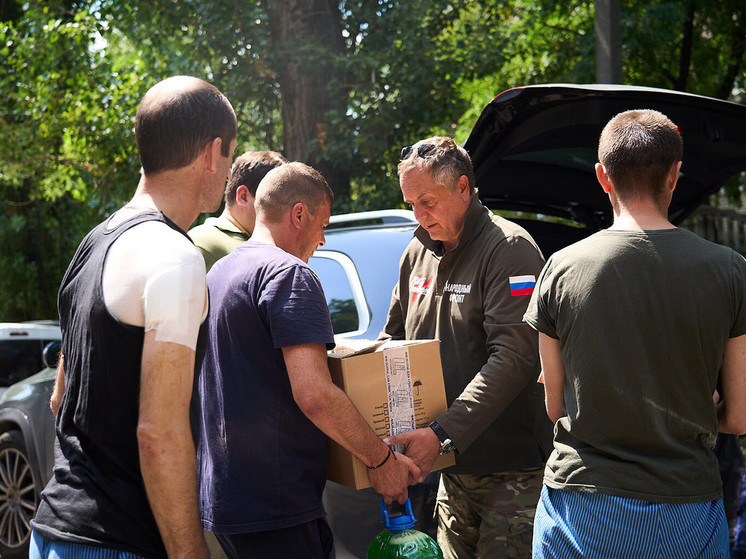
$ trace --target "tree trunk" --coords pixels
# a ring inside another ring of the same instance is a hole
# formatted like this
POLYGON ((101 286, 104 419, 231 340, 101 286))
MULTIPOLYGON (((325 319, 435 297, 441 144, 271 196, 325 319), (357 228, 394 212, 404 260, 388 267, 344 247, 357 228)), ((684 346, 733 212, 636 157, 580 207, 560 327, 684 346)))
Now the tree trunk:
POLYGON ((598 83, 612 83, 621 84, 623 80, 622 67, 621 7, 620 9, 620 0, 595 0, 595 9, 594 22, 596 57, 596 79, 598 83))
POLYGON ((727 100, 732 93, 743 62, 746 51, 746 23, 743 18, 746 17, 746 9, 740 4, 738 12, 733 14, 732 45, 732 50, 729 58, 731 62, 727 68, 716 97, 727 100))
POLYGON ((688 80, 692 54, 694 31, 694 20, 696 8, 696 4, 695 0, 690 0, 684 30, 681 49, 679 59, 679 71, 678 76, 674 84, 673 89, 680 91, 687 91, 688 80))
POLYGON ((301 161, 314 167, 322 173, 338 197, 349 193, 349 173, 344 162, 329 153, 340 153, 338 149, 330 150, 330 145, 337 140, 339 124, 332 126, 332 118, 338 123, 345 117, 346 97, 342 87, 342 75, 335 65, 343 55, 344 44, 341 32, 341 18, 337 2, 330 0, 264 0, 273 44, 273 54, 282 99, 283 153, 289 160, 301 161))

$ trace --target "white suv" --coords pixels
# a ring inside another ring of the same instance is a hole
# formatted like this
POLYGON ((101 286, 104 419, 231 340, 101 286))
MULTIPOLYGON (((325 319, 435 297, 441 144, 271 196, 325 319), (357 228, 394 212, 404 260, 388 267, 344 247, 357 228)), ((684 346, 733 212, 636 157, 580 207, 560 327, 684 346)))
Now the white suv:
POLYGON ((44 368, 43 354, 45 346, 51 342, 60 341, 61 337, 58 323, 51 321, 34 321, 19 323, 0 323, 0 392, 11 385, 32 375, 44 368))

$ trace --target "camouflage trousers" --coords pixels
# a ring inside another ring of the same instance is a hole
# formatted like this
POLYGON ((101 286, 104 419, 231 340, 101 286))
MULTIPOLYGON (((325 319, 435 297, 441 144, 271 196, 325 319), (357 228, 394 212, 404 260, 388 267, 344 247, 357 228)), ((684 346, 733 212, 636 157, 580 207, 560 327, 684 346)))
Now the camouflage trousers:
POLYGON ((438 525, 437 541, 443 552, 445 559, 527 559, 531 558, 533 523, 542 485, 543 468, 482 475, 442 474, 437 497, 436 513, 438 525))

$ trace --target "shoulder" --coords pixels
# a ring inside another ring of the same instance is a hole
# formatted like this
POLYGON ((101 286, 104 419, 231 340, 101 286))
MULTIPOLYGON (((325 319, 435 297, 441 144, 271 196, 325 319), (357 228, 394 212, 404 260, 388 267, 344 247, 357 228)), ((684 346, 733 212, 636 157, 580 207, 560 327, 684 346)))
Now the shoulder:
POLYGON ((191 228, 188 232, 189 237, 196 242, 199 239, 211 238, 217 231, 217 228, 213 224, 209 223, 209 218, 205 223, 191 228))
POLYGON ((208 267, 212 265, 219 259, 230 253, 248 239, 248 235, 229 231, 206 223, 202 225, 194 228, 189 231, 189 236, 205 258, 208 267))
POLYGON ((719 244, 710 240, 704 238, 689 230, 681 228, 677 228, 676 230, 682 243, 686 243, 696 247, 697 251, 704 251, 716 256, 726 258, 730 258, 736 256, 742 259, 742 255, 726 245, 719 244))
POLYGON ((255 276, 263 281, 268 281, 280 274, 299 274, 317 276, 308 264, 278 247, 271 245, 248 240, 233 250, 226 256, 218 261, 210 271, 210 276, 226 275, 255 276))
POLYGON ((528 231, 520 225, 503 217, 488 211, 487 215, 484 219, 485 223, 478 236, 479 242, 488 242, 498 245, 502 243, 511 246, 518 246, 539 251, 538 245, 528 231))
POLYGON ((307 263, 296 257, 285 252, 286 258, 279 260, 276 265, 278 273, 283 273, 298 278, 298 281, 305 283, 311 283, 320 286, 320 280, 315 272, 307 263))
POLYGON ((585 238, 570 244, 558 250, 551 256, 554 261, 576 258, 582 258, 588 256, 597 256, 598 252, 608 246, 618 244, 625 239, 607 230, 601 230, 587 236, 585 238))
POLYGON ((426 246, 421 239, 414 235, 404 250, 400 260, 400 267, 408 263, 412 263, 419 259, 424 255, 433 250, 426 246))
POLYGON ((474 240, 474 244, 484 257, 500 262, 503 267, 505 263, 505 259, 509 259, 511 265, 526 266, 540 269, 544 263, 544 258, 542 252, 533 238, 523 227, 507 219, 489 212, 484 225, 474 240))
POLYGON ((208 218, 204 224, 194 227, 187 232, 189 236, 195 244, 202 249, 223 248, 230 245, 233 248, 248 237, 243 237, 239 240, 233 240, 234 233, 224 229, 219 226, 218 218, 208 218))
POLYGON ((725 266, 730 266, 740 274, 746 270, 746 260, 743 255, 730 247, 705 239, 690 231, 686 230, 681 230, 683 239, 691 247, 688 251, 698 254, 700 258, 706 259, 708 265, 713 265, 718 262, 725 266))
POLYGON ((260 299, 268 302, 271 301, 284 307, 296 306, 300 304, 304 308, 311 307, 319 301, 326 305, 326 300, 321 282, 315 272, 303 261, 278 249, 279 254, 269 259, 262 259, 257 265, 249 280, 250 289, 260 292, 260 299))
POLYGON ((541 282, 548 283, 570 274, 579 273, 581 269, 586 271, 589 265, 594 268, 602 263, 599 254, 609 255, 607 250, 603 248, 604 240, 596 238, 597 233, 556 251, 546 259, 546 263, 541 273, 541 282))
POLYGON ((149 259, 160 262, 164 265, 173 264, 194 264, 198 262, 203 262, 201 254, 185 234, 176 230, 165 223, 153 220, 142 223, 128 230, 112 246, 120 253, 130 254, 137 259, 149 259))
POLYGON ((413 236, 405 248, 404 254, 413 254, 422 253, 428 250, 421 240, 417 236, 413 236))

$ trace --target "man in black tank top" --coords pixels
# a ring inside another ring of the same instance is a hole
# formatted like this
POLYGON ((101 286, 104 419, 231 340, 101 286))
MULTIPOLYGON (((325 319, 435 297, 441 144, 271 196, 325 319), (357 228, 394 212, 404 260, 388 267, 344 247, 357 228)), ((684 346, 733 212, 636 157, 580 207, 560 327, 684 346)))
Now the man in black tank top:
POLYGON ((178 76, 159 82, 146 93, 138 108, 135 130, 142 168, 140 181, 132 201, 85 236, 62 281, 58 299, 63 347, 51 404, 56 420, 55 473, 44 491, 33 527, 30 557, 68 556, 109 557, 161 557, 208 558, 208 554, 199 520, 196 492, 195 447, 190 420, 195 364, 204 341, 199 333, 207 311, 204 261, 185 233, 200 212, 218 209, 236 145, 236 117, 228 100, 213 86, 197 78, 178 76))

